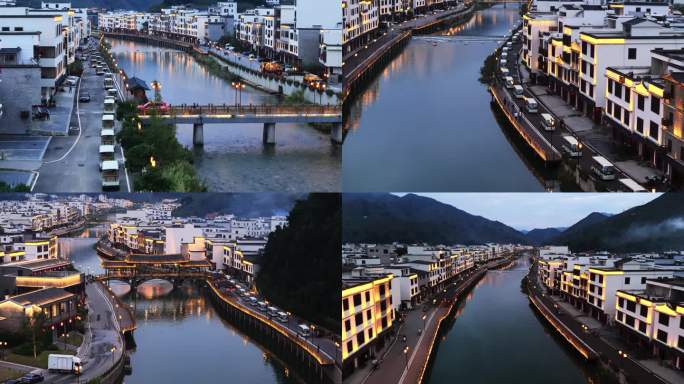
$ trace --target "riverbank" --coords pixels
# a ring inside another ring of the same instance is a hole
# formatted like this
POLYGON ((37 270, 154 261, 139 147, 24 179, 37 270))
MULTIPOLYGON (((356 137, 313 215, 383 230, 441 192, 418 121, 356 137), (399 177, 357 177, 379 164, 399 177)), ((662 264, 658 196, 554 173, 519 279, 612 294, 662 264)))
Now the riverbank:
POLYGON ((609 376, 611 380, 621 383, 633 382, 637 383, 674 384, 641 364, 621 350, 610 345, 596 333, 591 331, 572 314, 559 307, 558 303, 547 293, 538 279, 536 262, 534 263, 524 281, 528 292, 528 296, 533 310, 538 311, 546 323, 550 325, 549 329, 565 341, 567 346, 571 348, 584 358, 588 364, 605 376, 609 376))
POLYGON ((403 49, 414 34, 430 33, 448 26, 467 21, 473 14, 476 7, 470 2, 468 5, 459 4, 456 8, 443 10, 434 14, 409 20, 392 26, 388 31, 384 31, 382 35, 367 44, 362 48, 348 55, 345 59, 343 96, 345 103, 363 92, 371 80, 403 49))

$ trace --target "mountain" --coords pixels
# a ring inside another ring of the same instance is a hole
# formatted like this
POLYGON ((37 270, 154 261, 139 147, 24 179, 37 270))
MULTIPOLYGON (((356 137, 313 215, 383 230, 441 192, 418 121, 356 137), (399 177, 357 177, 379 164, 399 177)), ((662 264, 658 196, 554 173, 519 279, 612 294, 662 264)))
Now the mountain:
POLYGON ((684 249, 684 194, 678 193, 666 193, 644 205, 635 207, 616 215, 608 217, 604 214, 593 213, 570 228, 553 240, 554 244, 566 244, 574 251, 606 250, 616 252, 660 251, 684 249))
MULTIPOLYGON (((213 193, 192 193, 188 194, 171 195, 178 199, 182 205, 173 212, 173 216, 204 216, 211 213, 231 213, 238 216, 251 217, 278 215, 286 215, 294 205, 296 200, 305 197, 304 195, 276 193, 235 193, 231 194, 213 193)), ((156 193, 152 196, 159 196, 156 193)))
POLYGON ((537 228, 539 229, 534 229, 525 233, 526 238, 530 244, 537 245, 547 244, 550 240, 558 236, 563 232, 564 228, 537 228))
POLYGON ((473 215, 447 204, 442 203, 430 198, 409 194, 401 197, 389 194, 344 194, 342 199, 343 213, 343 241, 350 242, 389 243, 393 242, 443 244, 480 244, 488 242, 511 243, 528 243, 526 236, 500 222, 473 215))

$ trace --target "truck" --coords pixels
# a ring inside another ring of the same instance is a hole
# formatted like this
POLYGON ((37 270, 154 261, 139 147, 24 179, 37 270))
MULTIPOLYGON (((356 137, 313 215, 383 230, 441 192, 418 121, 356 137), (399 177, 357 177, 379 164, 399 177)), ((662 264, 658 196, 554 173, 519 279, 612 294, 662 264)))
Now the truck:
POLYGON ((78 357, 70 355, 50 354, 48 357, 48 371, 52 372, 73 373, 77 375, 81 374, 82 365, 81 361, 78 357))

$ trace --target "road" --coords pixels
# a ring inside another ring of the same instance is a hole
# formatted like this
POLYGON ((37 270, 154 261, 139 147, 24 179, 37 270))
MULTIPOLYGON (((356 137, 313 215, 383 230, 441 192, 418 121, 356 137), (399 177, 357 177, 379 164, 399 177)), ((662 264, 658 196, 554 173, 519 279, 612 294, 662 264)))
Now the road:
MULTIPOLYGON (((85 62, 83 75, 77 92, 89 92, 92 101, 85 103, 78 101, 73 113, 72 126, 80 126, 79 135, 52 140, 49 150, 40 169, 34 192, 102 192, 99 164, 99 151, 103 106, 105 94, 103 76, 97 76, 90 66, 89 62, 85 62)), ((129 191, 128 185, 123 166, 120 165, 120 191, 129 191)), ((120 148, 117 144, 116 156, 121 165, 122 157, 120 148)))
MULTIPOLYGON (((626 375, 630 382, 639 383, 668 384, 668 382, 659 377, 654 375, 651 371, 634 360, 631 357, 625 358, 618 354, 618 351, 599 337, 589 334, 581 328, 581 324, 574 317, 565 315, 559 315, 558 318, 564 324, 576 335, 599 354, 602 361, 617 367, 626 375)), ((548 308, 554 308, 555 302, 546 294, 546 290, 539 279, 537 272, 537 264, 536 261, 530 270, 529 280, 532 284, 527 283, 531 294, 541 301, 548 308)))
MULTIPOLYGON (((607 128, 592 124, 588 118, 582 118, 579 111, 565 115, 566 121, 558 116, 559 108, 548 106, 549 98, 556 99, 565 106, 559 96, 555 96, 546 87, 538 85, 532 86, 529 82, 529 76, 525 68, 520 63, 519 53, 522 47, 522 39, 513 42, 508 52, 506 67, 510 72, 510 76, 514 78, 516 84, 523 84, 525 97, 535 97, 539 103, 539 113, 527 113, 524 99, 512 97, 517 106, 517 111, 521 112, 555 148, 562 152, 562 148, 565 143, 564 136, 568 135, 576 137, 583 145, 580 158, 574 158, 564 157, 563 161, 571 168, 579 168, 582 174, 591 179, 596 190, 619 191, 623 188, 617 179, 628 177, 643 183, 643 174, 658 174, 654 169, 638 165, 636 161, 627 161, 629 169, 624 169, 623 165, 615 151, 614 146, 606 136, 611 134, 604 132, 607 128), (598 155, 603 156, 619 168, 615 180, 601 180, 594 176, 591 168, 594 164, 593 157, 598 155), (557 128, 552 131, 546 131, 543 127, 541 113, 547 113, 555 117, 557 128), (578 122, 583 127, 573 133, 566 127, 569 125, 576 126, 578 122), (630 175, 634 170, 638 171, 630 175)), ((496 79, 501 88, 505 82, 504 77, 497 68, 496 79)), ((586 189, 581 180, 577 180, 581 188, 586 189)), ((663 185, 657 185, 656 189, 662 189, 663 185)), ((568 110, 569 106, 563 109, 568 110)))
POLYGON ((67 374, 60 374, 43 372, 46 376, 46 382, 58 384, 85 383, 101 375, 111 368, 114 363, 120 359, 123 352, 123 341, 119 329, 118 322, 114 320, 112 307, 110 301, 106 299, 105 294, 97 283, 91 283, 86 285, 87 302, 89 310, 89 316, 90 332, 86 332, 83 344, 79 349, 78 355, 83 361, 83 374, 78 377, 67 374))

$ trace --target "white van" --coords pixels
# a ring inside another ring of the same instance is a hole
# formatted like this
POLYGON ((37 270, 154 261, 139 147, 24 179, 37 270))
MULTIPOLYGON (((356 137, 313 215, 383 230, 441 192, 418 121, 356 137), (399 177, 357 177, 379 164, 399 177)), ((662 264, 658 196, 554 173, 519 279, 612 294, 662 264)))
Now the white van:
POLYGON ((111 114, 115 113, 116 102, 115 101, 113 98, 106 98, 104 101, 104 107, 103 111, 106 113, 111 113, 111 114))
POLYGON ((104 145, 115 145, 115 134, 113 129, 104 129, 102 130, 101 131, 101 144, 104 145))
POLYGON ((109 189, 117 190, 120 188, 119 177, 119 165, 118 161, 114 160, 109 160, 102 163, 102 186, 103 190, 111 190, 109 189))
POLYGON ((501 73, 504 77, 509 76, 509 72, 510 73, 508 69, 504 67, 501 67, 500 70, 501 73))
POLYGON ((538 113, 538 104, 536 100, 532 97, 526 97, 525 100, 525 107, 528 113, 538 113))
POLYGON ((102 117, 102 129, 113 129, 114 127, 114 115, 112 114, 105 113, 102 117))
POLYGON ((582 146, 575 137, 566 134, 563 138, 562 148, 565 153, 570 157, 580 157, 582 153, 582 146))
POLYGON ((608 160, 601 156, 593 156, 593 163, 591 169, 594 174, 602 180, 614 180, 616 177, 616 170, 613 164, 608 161, 608 160))
POLYGON ((506 66, 507 64, 507 60, 502 58, 501 60, 500 58, 500 65, 502 66, 506 66))
POLYGON ((514 87, 515 83, 514 79, 510 76, 506 76, 505 78, 504 76, 505 86, 507 89, 511 89, 514 87))
POLYGON ((258 300, 254 297, 249 297, 249 301, 250 305, 254 306, 258 306, 258 300))
POLYGON ((523 87, 519 85, 515 85, 513 88, 513 93, 516 98, 520 98, 521 99, 525 97, 524 95, 524 91, 523 87))
POLYGON ((301 324, 300 323, 297 327, 297 333, 305 338, 310 336, 311 334, 310 329, 307 325, 301 324))
POLYGON ((283 312, 281 311, 277 313, 277 320, 283 323, 287 323, 289 321, 289 317, 286 312, 283 312))
POLYGON ((556 126, 556 122, 554 117, 547 113, 542 113, 541 115, 542 121, 542 125, 545 131, 554 131, 556 126))
POLYGON ((647 192, 647 190, 639 184, 630 178, 622 178, 620 179, 619 180, 619 187, 621 191, 628 192, 647 192))
POLYGON ((100 171, 101 170, 102 171, 105 162, 115 160, 115 150, 114 145, 106 144, 104 144, 99 146, 100 171))

